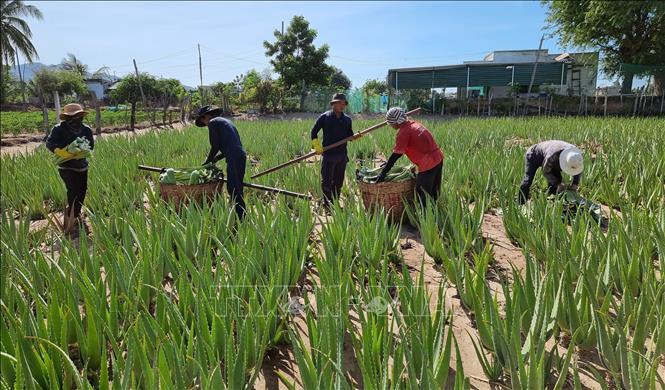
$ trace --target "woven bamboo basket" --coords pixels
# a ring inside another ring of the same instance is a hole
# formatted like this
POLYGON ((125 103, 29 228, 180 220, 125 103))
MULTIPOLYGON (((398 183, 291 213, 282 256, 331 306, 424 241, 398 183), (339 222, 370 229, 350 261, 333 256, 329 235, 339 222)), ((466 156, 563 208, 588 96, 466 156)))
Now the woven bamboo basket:
POLYGON ((360 180, 357 182, 360 190, 365 208, 369 210, 383 207, 394 220, 398 220, 402 217, 406 204, 412 202, 414 197, 416 180, 414 179, 408 181, 398 182, 367 183, 360 180))
POLYGON ((160 183, 160 198, 166 202, 173 202, 173 203, 178 211, 182 205, 185 205, 192 201, 196 202, 209 201, 215 198, 216 194, 222 191, 223 185, 223 181, 221 180, 203 184, 188 185, 166 184, 160 183))

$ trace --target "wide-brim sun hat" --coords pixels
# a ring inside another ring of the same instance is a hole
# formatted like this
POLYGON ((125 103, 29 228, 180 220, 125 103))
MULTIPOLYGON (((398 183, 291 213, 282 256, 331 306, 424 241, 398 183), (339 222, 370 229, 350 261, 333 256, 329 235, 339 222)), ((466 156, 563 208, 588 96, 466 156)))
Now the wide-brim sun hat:
POLYGON ((584 168, 583 157, 582 152, 577 148, 569 148, 564 150, 560 153, 559 160, 560 166, 562 171, 567 174, 571 176, 575 176, 581 174, 584 168))
POLYGON ((73 117, 80 115, 86 115, 88 112, 85 110, 83 108, 80 104, 75 103, 71 103, 64 106, 63 110, 59 116, 61 120, 66 120, 73 117))
POLYGON ((199 108, 195 116, 195 125, 198 127, 202 127, 206 126, 202 121, 201 123, 201 118, 206 115, 211 115, 209 116, 215 117, 221 115, 223 110, 220 108, 208 105, 199 108))
POLYGON ((347 105, 348 105, 348 101, 344 93, 337 93, 335 94, 334 94, 330 102, 330 106, 331 105, 337 102, 343 102, 347 105))

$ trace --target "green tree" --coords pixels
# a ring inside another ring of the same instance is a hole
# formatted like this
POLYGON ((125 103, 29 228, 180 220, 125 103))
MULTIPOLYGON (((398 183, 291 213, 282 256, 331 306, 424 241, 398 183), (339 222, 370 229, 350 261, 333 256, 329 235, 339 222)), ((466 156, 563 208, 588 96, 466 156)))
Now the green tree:
POLYGON ((61 96, 65 97, 69 95, 85 96, 87 92, 87 87, 81 75, 75 72, 66 70, 51 70, 44 68, 35 74, 29 85, 35 96, 37 96, 42 107, 43 121, 44 130, 48 132, 48 113, 47 104, 55 99, 52 98, 56 92, 61 96))
MULTIPOLYGON (((648 65, 662 65, 665 61, 665 1, 611 1, 589 0, 559 1, 548 0, 542 2, 548 5, 548 26, 557 33, 562 44, 567 45, 598 48, 604 56, 604 70, 609 74, 614 75, 618 74, 621 63, 648 65)), ((630 94, 634 72, 626 71, 623 75, 622 92, 630 94)), ((665 80, 665 72, 655 72, 654 77, 658 90, 662 91, 665 80)))
MULTIPOLYGON (((140 80, 135 75, 131 74, 124 77, 117 85, 116 89, 112 91, 111 96, 113 99, 119 102, 129 102, 131 106, 130 123, 130 130, 133 131, 135 124, 135 115, 137 102, 142 98, 138 80, 140 80)), ((139 76, 144 94, 146 98, 156 96, 156 87, 157 81, 154 76, 146 73, 141 73, 139 76)))
MULTIPOLYGON (((363 111, 369 111, 370 107, 370 97, 372 96, 386 94, 390 98, 393 90, 390 88, 385 80, 375 79, 371 80, 367 80, 362 86, 363 98, 363 111)), ((388 104, 390 107, 390 100, 388 104)))
POLYGON ((226 83, 222 82, 218 82, 210 85, 210 95, 212 96, 213 100, 218 102, 224 113, 231 113, 233 110, 233 106, 236 106, 240 104, 238 89, 235 83, 233 82, 226 83))
POLYGON ((34 91, 38 95, 42 92, 44 102, 52 102, 51 98, 55 92, 63 96, 74 95, 81 96, 85 95, 87 91, 87 87, 82 76, 76 72, 65 70, 51 70, 44 68, 35 74, 30 83, 34 91))
POLYGON ((21 85, 19 81, 9 72, 9 66, 4 64, 1 72, 0 83, 0 95, 2 96, 3 102, 13 102, 18 101, 21 93, 21 85))
MULTIPOLYGON (((19 61, 19 55, 21 55, 29 62, 38 57, 37 51, 31 41, 32 33, 30 28, 24 18, 27 17, 32 17, 39 20, 43 19, 43 15, 39 9, 32 5, 26 5, 23 1, 17 0, 0 0, 0 44, 0 68, 3 72, 0 76, 9 80, 10 74, 8 65, 12 64, 17 65, 19 61)), ((6 95, 3 93, 0 97, 0 102, 5 102, 6 95)))
POLYGON ((179 80, 171 78, 172 79, 160 79, 156 80, 154 94, 155 92, 154 100, 160 102, 162 107, 162 123, 165 125, 167 121, 167 115, 169 112, 169 106, 182 104, 182 101, 186 95, 186 92, 179 80))
POLYGON ((368 80, 363 84, 362 89, 365 94, 370 95, 389 93, 389 88, 385 80, 374 79, 376 80, 368 80))
POLYGON ((328 82, 329 86, 340 91, 345 91, 350 89, 352 85, 351 81, 345 73, 340 69, 334 66, 330 66, 330 74, 328 82))
POLYGON ((285 87, 294 90, 299 89, 300 97, 300 110, 304 110, 304 104, 307 93, 307 87, 313 85, 324 85, 330 72, 330 68, 325 62, 328 56, 329 47, 325 44, 318 48, 314 46, 313 42, 317 35, 317 31, 309 27, 309 22, 302 16, 294 16, 284 34, 275 29, 274 35, 277 40, 273 43, 263 41, 267 56, 271 58, 270 62, 274 69, 279 75, 285 87))

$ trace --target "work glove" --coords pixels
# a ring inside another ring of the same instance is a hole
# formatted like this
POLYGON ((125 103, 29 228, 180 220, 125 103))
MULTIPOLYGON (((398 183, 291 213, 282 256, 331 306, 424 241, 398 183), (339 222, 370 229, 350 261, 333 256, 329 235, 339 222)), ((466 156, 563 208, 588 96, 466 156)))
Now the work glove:
POLYGON ((322 154, 323 152, 323 147, 320 140, 318 138, 314 138, 311 142, 312 149, 318 154, 322 154))
POLYGON ((55 148, 54 153, 55 155, 64 159, 69 159, 73 158, 74 154, 71 153, 64 149, 60 148, 55 148))
POLYGON ((564 184, 559 184, 557 187, 556 193, 558 194, 563 192, 566 191, 567 188, 566 187, 564 184))
POLYGON ((384 169, 378 177, 376 181, 376 183, 379 183, 384 182, 387 174, 387 173, 384 169))
POLYGON ((569 189, 574 192, 578 192, 579 188, 578 185, 573 184, 573 185, 570 186, 569 189))

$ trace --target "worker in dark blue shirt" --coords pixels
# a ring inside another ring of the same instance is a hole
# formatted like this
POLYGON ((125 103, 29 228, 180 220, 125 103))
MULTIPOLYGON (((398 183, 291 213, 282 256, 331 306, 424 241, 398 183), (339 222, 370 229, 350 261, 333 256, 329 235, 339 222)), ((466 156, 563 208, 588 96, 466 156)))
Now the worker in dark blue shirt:
POLYGON ((227 168, 227 190, 231 198, 234 202, 235 212, 241 220, 244 216, 245 210, 245 204, 243 196, 243 182, 246 166, 246 154, 243 148, 238 131, 234 124, 230 121, 219 116, 223 110, 210 106, 205 106, 200 108, 197 114, 195 122, 196 126, 201 127, 208 126, 209 138, 211 149, 203 165, 213 163, 226 158, 227 168))
POLYGON ((312 148, 318 153, 323 155, 321 167, 321 185, 324 198, 324 206, 329 209, 332 201, 338 198, 342 188, 344 180, 346 166, 348 161, 347 148, 346 144, 324 151, 323 148, 343 139, 354 135, 352 128, 352 119, 343 112, 348 104, 344 94, 338 93, 333 96, 330 102, 331 109, 320 115, 316 122, 311 130, 312 148), (323 129, 323 144, 318 138, 318 132, 323 129))
POLYGON ((82 122, 84 117, 87 113, 80 104, 72 103, 64 106, 59 118, 63 121, 52 128, 46 140, 46 148, 63 160, 58 167, 59 173, 65 185, 67 193, 67 205, 64 215, 64 232, 74 236, 79 233, 79 227, 86 227, 82 222, 80 216, 81 211, 87 191, 88 175, 88 162, 86 158, 68 151, 67 147, 78 138, 85 138, 88 142, 90 149, 94 149, 94 142, 92 130, 82 122))

